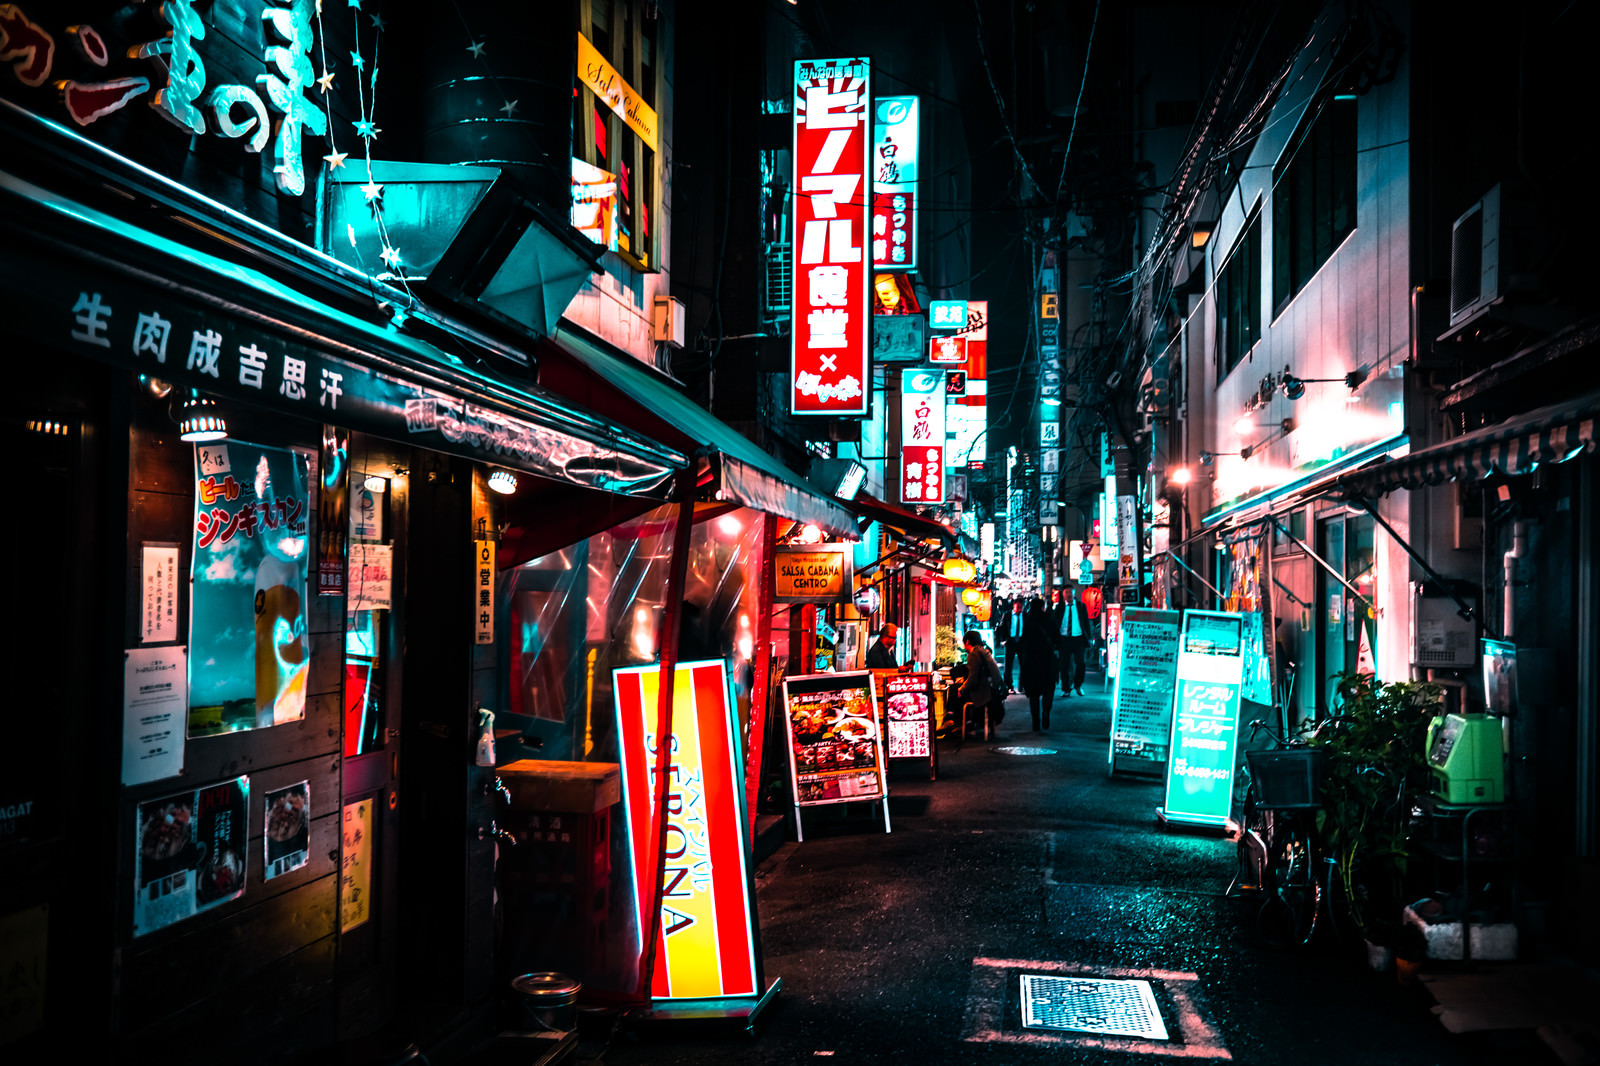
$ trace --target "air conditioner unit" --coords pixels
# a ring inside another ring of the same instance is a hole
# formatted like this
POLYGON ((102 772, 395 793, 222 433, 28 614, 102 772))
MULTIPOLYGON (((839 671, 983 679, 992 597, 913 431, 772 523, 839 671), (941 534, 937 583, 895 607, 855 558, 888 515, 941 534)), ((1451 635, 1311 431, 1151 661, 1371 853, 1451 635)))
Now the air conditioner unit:
POLYGON ((1453 327, 1473 318, 1501 299, 1501 187, 1497 184, 1453 223, 1450 294, 1450 323, 1453 327))
POLYGON ((675 297, 658 295, 653 298, 652 315, 652 339, 657 342, 664 342, 681 349, 685 341, 685 309, 683 303, 675 297))

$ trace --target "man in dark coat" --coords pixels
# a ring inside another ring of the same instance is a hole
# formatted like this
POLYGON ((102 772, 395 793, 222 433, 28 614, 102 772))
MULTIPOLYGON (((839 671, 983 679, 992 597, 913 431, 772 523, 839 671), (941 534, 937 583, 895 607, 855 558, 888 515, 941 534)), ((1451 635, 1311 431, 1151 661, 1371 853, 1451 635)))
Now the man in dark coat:
POLYGON ((893 623, 887 623, 880 629, 878 638, 868 649, 865 656, 865 664, 868 669, 897 669, 899 665, 895 649, 898 631, 898 626, 893 623))
POLYGON ((1070 583, 1065 590, 1058 618, 1058 631, 1061 654, 1060 672, 1064 695, 1081 694, 1086 670, 1086 654, 1090 641, 1090 631, 1087 610, 1081 599, 1076 583, 1070 583))
POLYGON ((997 639, 1004 649, 1004 689, 1007 694, 1015 690, 1016 666, 1019 656, 1024 619, 1022 597, 1002 602, 997 624, 997 639))

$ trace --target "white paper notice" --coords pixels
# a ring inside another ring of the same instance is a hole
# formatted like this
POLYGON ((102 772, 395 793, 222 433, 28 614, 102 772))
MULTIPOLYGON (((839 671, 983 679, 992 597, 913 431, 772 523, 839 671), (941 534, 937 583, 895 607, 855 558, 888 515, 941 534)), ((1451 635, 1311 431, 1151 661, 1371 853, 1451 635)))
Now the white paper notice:
POLYGON ((393 545, 354 542, 349 545, 347 594, 349 598, 349 609, 353 611, 392 610, 393 545))
POLYGON ((187 650, 184 646, 130 649, 125 651, 124 711, 122 784, 127 785, 141 784, 174 776, 182 771, 187 710, 187 650))
POLYGON ((178 639, 178 622, 177 609, 179 550, 178 545, 148 544, 142 545, 141 636, 141 643, 168 643, 178 639))

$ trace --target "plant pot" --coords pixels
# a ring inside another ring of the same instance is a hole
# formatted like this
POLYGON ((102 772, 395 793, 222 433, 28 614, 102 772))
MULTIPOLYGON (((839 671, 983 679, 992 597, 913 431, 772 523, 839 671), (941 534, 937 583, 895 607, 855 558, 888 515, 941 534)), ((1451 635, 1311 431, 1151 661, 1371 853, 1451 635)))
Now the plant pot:
POLYGON ((1378 944, 1369 940, 1365 942, 1368 966, 1373 972, 1384 973, 1390 970, 1395 964, 1395 956, 1391 947, 1383 944, 1378 944))

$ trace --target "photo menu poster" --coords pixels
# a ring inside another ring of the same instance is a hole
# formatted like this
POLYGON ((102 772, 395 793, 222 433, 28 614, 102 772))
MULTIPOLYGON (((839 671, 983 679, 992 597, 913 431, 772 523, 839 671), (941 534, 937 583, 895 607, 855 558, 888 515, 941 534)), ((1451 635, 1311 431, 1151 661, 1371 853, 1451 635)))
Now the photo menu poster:
POLYGON ((888 736, 888 758, 930 758, 933 747, 933 699, 931 674, 891 674, 881 676, 888 736))
POLYGON ((309 856, 309 822, 310 818, 309 781, 303 781, 289 787, 264 793, 264 857, 263 880, 269 880, 306 866, 309 856))
POLYGON ((179 793, 139 804, 136 813, 134 936, 145 935, 242 896, 245 884, 249 777, 242 776, 203 788, 179 793))
POLYGON ((1117 644, 1118 661, 1114 688, 1111 757, 1145 762, 1154 771, 1167 761, 1173 690, 1177 661, 1180 612, 1133 607, 1122 609, 1117 644))
POLYGON ((878 719, 871 671, 794 676, 784 680, 785 712, 796 806, 879 800, 887 796, 885 776, 886 759, 878 719))

